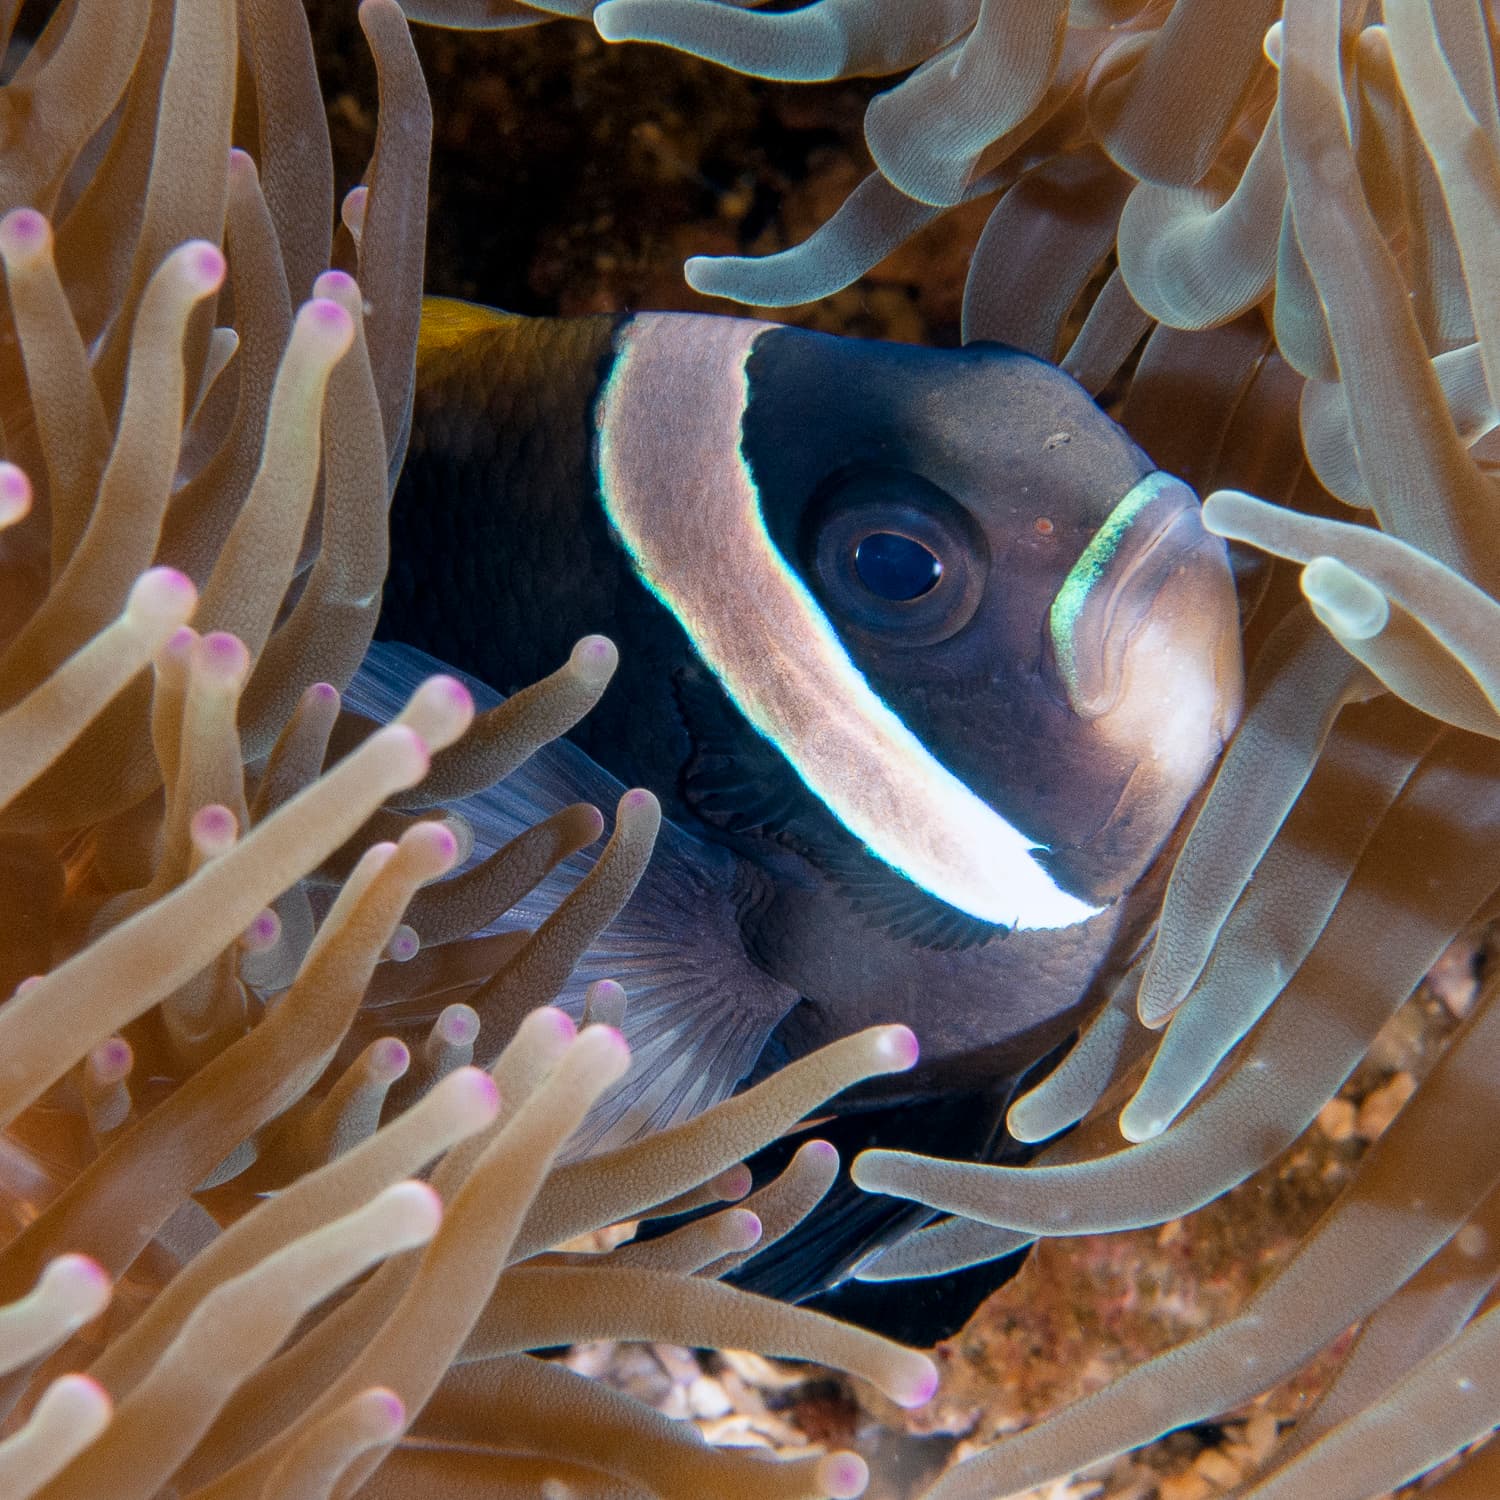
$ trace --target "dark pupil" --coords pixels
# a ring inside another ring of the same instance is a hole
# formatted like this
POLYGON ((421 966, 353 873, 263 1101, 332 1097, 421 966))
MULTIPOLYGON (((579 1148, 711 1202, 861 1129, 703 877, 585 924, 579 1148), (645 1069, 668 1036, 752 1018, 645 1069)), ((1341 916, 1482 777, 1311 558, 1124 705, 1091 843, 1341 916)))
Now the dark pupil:
POLYGON ((942 562, 927 548, 915 540, 896 533, 878 532, 867 536, 857 545, 854 556, 855 571, 865 587, 878 597, 893 601, 909 601, 922 596, 934 587, 942 573, 942 562))

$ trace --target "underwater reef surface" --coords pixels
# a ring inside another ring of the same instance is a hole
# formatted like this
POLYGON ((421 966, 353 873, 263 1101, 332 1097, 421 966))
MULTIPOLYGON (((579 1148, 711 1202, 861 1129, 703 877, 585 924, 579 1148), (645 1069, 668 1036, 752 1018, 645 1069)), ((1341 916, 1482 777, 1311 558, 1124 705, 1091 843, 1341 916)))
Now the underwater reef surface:
MULTIPOLYGON (((336 187, 300 5, 77 0, 6 82, 0 176, 6 323, 0 345, 4 959, 0 1085, 5 1134, 0 1488, 12 1494, 341 1494, 388 1452, 366 1493, 537 1493, 545 1477, 583 1494, 855 1494, 863 1465, 837 1450, 773 1469, 689 1442, 684 1429, 522 1350, 617 1337, 815 1357, 915 1401, 930 1379, 918 1357, 776 1306, 741 1302, 695 1273, 743 1253, 748 1211, 728 1209, 666 1251, 572 1261, 577 1237, 648 1210, 743 1191, 735 1162, 844 1084, 910 1060, 902 1037, 880 1032, 770 1089, 778 1103, 754 1128, 732 1110, 606 1171, 553 1167, 581 1107, 625 1062, 606 1026, 573 1035, 542 1003, 646 860, 654 810, 622 805, 610 856, 544 945, 414 954, 405 903, 462 855, 462 823, 414 816, 428 757, 467 728, 463 694, 439 679, 394 728, 320 775, 342 689, 363 653, 384 558, 378 498, 402 445, 425 208, 427 100, 392 3, 360 9, 383 74, 378 117, 367 84, 335 88, 335 121, 396 120, 331 244, 336 187), (371 1044, 324 1077, 358 1006, 426 990, 457 997, 419 1050, 371 1044), (520 1026, 492 1068, 470 1069, 478 991, 520 1026), (278 1356, 275 1347, 324 1296, 387 1256, 388 1265, 278 1356), (298 550, 324 458, 315 565, 298 550), (672 1328, 642 1316, 647 1284, 684 1313, 672 1328), (436 1196, 408 1179, 443 1151, 436 1196), (237 37, 253 87, 232 100, 237 37)), ((1152 959, 1011 1123, 1040 1140, 1084 1122, 1028 1169, 977 1169, 875 1153, 861 1178, 957 1215, 870 1275, 926 1274, 1043 1238, 1033 1269, 1003 1296, 985 1341, 955 1345, 927 1426, 957 1429, 1016 1365, 1067 1365, 1049 1395, 985 1407, 934 1495, 1090 1494, 1076 1474, 1164 1433, 1187 1472, 1157 1482, 1150 1458, 1098 1481, 1119 1494, 1378 1497, 1461 1453, 1425 1490, 1459 1500, 1500 1490, 1495 1446, 1463 1452, 1499 1421, 1496 990, 1483 941, 1500 878, 1494 445, 1500 138, 1491 11, 1480 3, 1058 0, 923 7, 827 0, 787 16, 701 0, 611 0, 595 25, 774 77, 854 75, 875 174, 819 228, 848 173, 851 103, 838 107, 827 187, 781 219, 704 189, 694 283, 768 307, 841 297, 915 230, 991 211, 957 315, 961 337, 998 337, 1063 359, 1160 461, 1204 492, 1211 526, 1279 561, 1247 575, 1251 710, 1179 855, 1152 959), (1089 1347, 1031 1333, 1039 1281, 1102 1336, 1089 1347), (1257 1205, 1291 1198, 1288 1215, 1250 1247, 1257 1205), (1316 1405, 1294 1397, 1310 1359, 1328 1384, 1316 1405), (1209 1267, 1182 1307, 1174 1261, 1209 1267), (1127 1325, 1145 1300, 1178 1319, 1127 1325)), ((659 295, 631 233, 603 253, 562 227, 525 255, 518 294, 567 312, 659 295), (591 255, 601 278, 575 305, 564 298, 591 255)), ((611 663, 588 644, 519 722, 492 722, 459 764, 491 777, 583 713, 611 663)), ((913 272, 867 332, 951 342, 953 283, 925 302, 913 272)), ((431 0, 428 19, 531 20, 510 0, 431 0)), ((580 2, 545 42, 598 56, 580 2)), ((823 1432, 837 1449, 859 1419, 825 1390, 823 1432)), ((772 1390, 776 1368, 742 1360, 736 1380, 772 1390)), ((507 299, 458 267, 445 290, 507 299)), ((819 1168, 804 1160, 784 1192, 804 1197, 819 1168)))

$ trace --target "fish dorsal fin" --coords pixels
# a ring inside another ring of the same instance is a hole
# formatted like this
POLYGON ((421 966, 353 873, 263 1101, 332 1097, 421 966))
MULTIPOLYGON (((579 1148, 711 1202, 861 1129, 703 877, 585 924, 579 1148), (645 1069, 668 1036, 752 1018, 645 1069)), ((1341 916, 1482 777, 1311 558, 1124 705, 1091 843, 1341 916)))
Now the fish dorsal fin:
MULTIPOLYGON (((757 967, 745 952, 738 921, 744 869, 732 852, 694 839, 665 819, 649 864, 630 901, 575 967, 555 1002, 579 1019, 589 983, 609 977, 624 985, 627 997, 624 1032, 633 1054, 629 1072, 596 1106, 570 1145, 570 1155, 588 1154, 691 1117, 728 1096, 751 1069, 770 1033, 799 996, 757 967)), ((545 746, 504 781, 453 806, 474 828, 476 861, 562 807, 582 800, 597 804, 609 819, 625 787, 573 744, 560 739, 545 746)), ((434 672, 453 670, 412 647, 377 641, 346 694, 346 708, 383 723, 395 716, 416 684, 434 672)), ((595 863, 602 843, 570 856, 487 931, 537 927, 595 863)), ((501 695, 459 672, 482 709, 501 701, 501 695)))
POLYGON ((476 304, 446 297, 428 296, 423 297, 419 330, 419 351, 426 353, 459 345, 475 334, 514 322, 520 316, 476 304))

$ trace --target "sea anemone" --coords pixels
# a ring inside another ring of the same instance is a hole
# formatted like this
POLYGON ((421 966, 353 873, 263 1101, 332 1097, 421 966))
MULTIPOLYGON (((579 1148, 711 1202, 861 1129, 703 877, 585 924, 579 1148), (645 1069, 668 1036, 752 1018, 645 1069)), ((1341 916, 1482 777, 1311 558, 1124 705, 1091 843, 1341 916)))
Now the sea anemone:
MULTIPOLYGON (((495 711, 470 749, 463 689, 436 678, 393 725, 364 737, 335 725, 379 598, 388 476, 403 450, 419 283, 427 102, 393 0, 361 6, 382 75, 382 129, 368 184, 346 200, 334 243, 332 177, 301 7, 278 0, 64 5, 0 94, 1 361, 0 874, 7 900, 0 1052, 4 1202, 1 1487, 9 1494, 346 1494, 384 1456, 366 1492, 649 1494, 852 1494, 862 1474, 845 1454, 774 1467, 704 1448, 689 1432, 524 1350, 590 1336, 646 1335, 817 1356, 913 1401, 932 1379, 919 1355, 713 1284, 756 1227, 733 1207, 654 1243, 585 1258, 557 1248, 591 1227, 743 1192, 735 1162, 844 1085, 911 1060, 904 1033, 866 1032, 661 1137, 553 1168, 589 1102, 627 1063, 616 1034, 533 1006, 613 910, 649 851, 655 809, 631 793, 594 881, 535 939, 465 941, 477 885, 442 885, 465 840, 460 817, 418 815, 568 726, 608 677, 608 652, 588 642, 537 695, 495 711), (441 994, 445 1010, 416 1050, 378 1034, 331 1067, 367 993, 441 994), (314 1322, 322 1298, 387 1262, 314 1322)), ((1111 1231, 1186 1214, 1275 1158, 1314 1118, 1452 937, 1489 914, 1500 880, 1492 461, 1498 336, 1487 324, 1500 196, 1500 114, 1489 13, 1477 0, 1231 0, 967 0, 921 7, 842 0, 771 12, 706 0, 561 0, 544 8, 777 78, 912 72, 870 106, 871 177, 805 246, 689 265, 698 287, 777 306, 836 290, 955 203, 999 192, 965 289, 964 332, 1050 355, 1110 402, 1154 458, 1207 493, 1207 523, 1243 545, 1250 710, 1176 860, 1155 945, 1056 1072, 1014 1107, 1013 1133, 1038 1142, 1076 1125, 1027 1168, 986 1168, 871 1152, 855 1168, 865 1187, 914 1197, 954 1215, 885 1255, 864 1276, 936 1275, 1044 1236, 1111 1231)), ((1494 983, 1325 1218, 1240 1315, 945 1475, 936 1494, 979 1497, 1042 1482, 1261 1392, 1355 1322, 1362 1328, 1329 1388, 1240 1495, 1367 1498, 1428 1469, 1500 1421, 1491 1292, 1500 1273, 1494 983)), ((826 1152, 809 1151, 754 1210, 779 1230, 827 1178, 826 1152)), ((501 27, 544 18, 517 0, 424 0, 417 18, 501 27)), ((1428 1492, 1492 1495, 1500 1460, 1490 1444, 1428 1492)))
MULTIPOLYGON (((1036 1142, 1070 1130, 1025 1168, 989 1168, 876 1150, 854 1166, 863 1187, 916 1199, 952 1215, 863 1270, 869 1280, 938 1275, 1044 1237, 1108 1232, 1190 1214, 1277 1157, 1312 1122, 1451 940, 1488 915, 1500 880, 1495 484, 1500 329, 1490 326, 1500 238, 1500 118, 1493 11, 1476 0, 1174 0, 965 0, 919 7, 862 0, 763 9, 708 0, 560 1, 533 10, 591 17, 606 40, 659 42, 764 78, 804 80, 911 72, 871 101, 865 127, 874 171, 809 241, 776 254, 690 260, 686 275, 698 290, 765 306, 801 303, 844 287, 954 204, 1000 194, 972 256, 964 300, 964 338, 1002 340, 1054 359, 1107 400, 1155 459, 1205 492, 1205 522, 1241 546, 1249 711, 1177 858, 1154 945, 1058 1070, 1013 1108, 1012 1133, 1036 1142)), ((1500 1422, 1495 1325, 1486 1303, 1499 1271, 1494 1086, 1500 1006, 1492 981, 1436 1066, 1300 1249, 1234 1318, 945 1475, 932 1493, 948 1500, 1015 1492, 1230 1408, 1292 1373, 1354 1323, 1361 1331, 1324 1396, 1237 1495, 1368 1497, 1425 1472, 1500 1422)), ((1490 1495, 1500 1474, 1494 1446, 1473 1453, 1432 1493, 1490 1495)), ((426 0, 413 15, 473 25, 477 6, 426 0)), ((525 9, 485 7, 485 24, 519 24, 525 9)))
POLYGON ((757 1197, 646 1244, 588 1256, 568 1249, 579 1235, 650 1212, 669 1216, 745 1194, 742 1159, 844 1087, 916 1060, 910 1032, 883 1026, 850 1038, 671 1132, 557 1166, 593 1101, 629 1067, 618 986, 596 986, 583 1028, 547 1003, 578 956, 628 897, 650 853, 660 813, 648 792, 627 791, 594 867, 536 932, 472 938, 604 823, 582 806, 457 877, 469 829, 441 803, 487 785, 586 713, 611 676, 614 647, 592 637, 549 679, 478 716, 462 683, 431 676, 384 727, 342 712, 341 698, 370 642, 386 562, 385 507, 406 439, 419 299, 430 114, 404 19, 393 0, 364 0, 359 14, 380 71, 381 124, 367 182, 345 200, 337 240, 327 134, 302 7, 290 0, 82 0, 58 8, 0 95, 0 433, 0 565, 6 585, 0 653, 0 880, 7 904, 0 1034, 0 1491, 12 1497, 319 1496, 368 1493, 533 1494, 552 1481, 579 1495, 855 1495, 864 1483, 860 1460, 835 1452, 775 1465, 705 1446, 694 1431, 526 1351, 595 1336, 741 1345, 857 1371, 898 1402, 926 1400, 937 1376, 924 1355, 716 1282, 755 1242, 790 1229, 829 1184, 831 1148, 813 1142, 757 1197), (444 1001, 428 1035, 408 1047, 360 1007, 437 995, 444 1001))

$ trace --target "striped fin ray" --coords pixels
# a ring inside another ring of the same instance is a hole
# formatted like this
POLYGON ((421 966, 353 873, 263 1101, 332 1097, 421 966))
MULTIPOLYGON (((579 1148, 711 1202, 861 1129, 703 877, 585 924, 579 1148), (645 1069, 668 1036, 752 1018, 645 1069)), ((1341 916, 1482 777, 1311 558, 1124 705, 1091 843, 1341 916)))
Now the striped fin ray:
MULTIPOLYGON (((631 1070, 599 1103, 574 1140, 574 1150, 592 1152, 690 1117, 726 1097, 749 1071, 772 1029, 799 997, 752 965, 741 942, 733 896, 737 862, 728 852, 693 839, 665 820, 647 870, 629 903, 573 971, 556 1002, 576 1018, 582 1016, 586 989, 595 979, 616 979, 627 991, 624 1032, 634 1054, 631 1070)), ((579 800, 592 802, 609 812, 626 789, 573 744, 555 740, 502 782, 454 807, 475 829, 474 863, 544 818, 579 800)), ((453 670, 410 646, 379 642, 372 646, 346 697, 346 707, 383 723, 398 713, 414 685, 432 672, 453 670)), ((486 931, 535 928, 594 865, 598 845, 562 860, 537 887, 486 931)), ((501 696, 474 679, 466 678, 481 711, 501 701, 501 696)))

